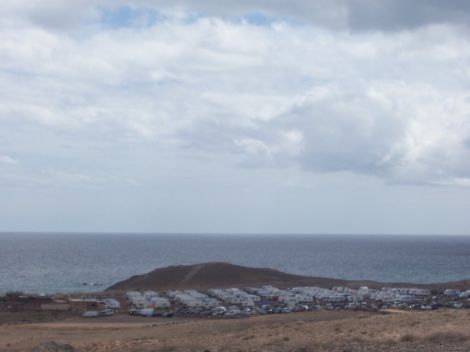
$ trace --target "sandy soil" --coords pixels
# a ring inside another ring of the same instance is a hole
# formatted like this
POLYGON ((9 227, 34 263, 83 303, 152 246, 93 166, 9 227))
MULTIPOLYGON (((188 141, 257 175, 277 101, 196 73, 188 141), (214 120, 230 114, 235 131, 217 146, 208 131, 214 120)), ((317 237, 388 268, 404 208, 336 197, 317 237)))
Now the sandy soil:
POLYGON ((173 351, 342 351, 470 351, 470 312, 465 310, 442 310, 430 312, 390 312, 386 314, 355 312, 328 312, 324 311, 282 315, 261 316, 242 319, 167 319, 131 317, 124 315, 93 320, 73 318, 52 322, 40 323, 0 324, 0 351, 31 351, 33 347, 48 341, 71 344, 80 351, 136 351, 168 352, 173 351))

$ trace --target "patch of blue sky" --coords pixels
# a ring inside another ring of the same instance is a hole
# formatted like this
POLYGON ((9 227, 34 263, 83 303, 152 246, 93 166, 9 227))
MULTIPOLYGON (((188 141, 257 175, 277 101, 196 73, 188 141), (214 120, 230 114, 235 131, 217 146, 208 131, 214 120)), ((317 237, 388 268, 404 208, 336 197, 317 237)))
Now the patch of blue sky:
MULTIPOLYGON (((101 25, 104 27, 115 29, 130 27, 150 27, 160 22, 172 19, 165 14, 154 8, 139 8, 125 5, 114 9, 102 8, 101 25)), ((246 22, 255 25, 268 27, 276 23, 285 23, 291 26, 301 26, 305 24, 300 21, 288 17, 270 16, 259 12, 255 12, 233 18, 237 22, 246 22)), ((183 23, 190 24, 196 22, 200 19, 206 17, 203 13, 189 12, 178 19, 183 23)))
POLYGON ((202 13, 192 12, 186 14, 182 21, 187 24, 191 24, 196 22, 201 19, 205 17, 202 13))
POLYGON ((270 26, 273 24, 281 22, 293 26, 300 26, 304 24, 300 21, 291 19, 293 18, 274 16, 269 16, 265 14, 258 12, 247 14, 237 18, 238 20, 247 22, 254 25, 263 26, 270 26))
POLYGON ((101 24, 105 27, 116 29, 130 27, 149 27, 154 25, 160 21, 164 21, 166 17, 157 10, 156 9, 142 8, 137 8, 129 6, 122 6, 115 9, 102 9, 101 24))

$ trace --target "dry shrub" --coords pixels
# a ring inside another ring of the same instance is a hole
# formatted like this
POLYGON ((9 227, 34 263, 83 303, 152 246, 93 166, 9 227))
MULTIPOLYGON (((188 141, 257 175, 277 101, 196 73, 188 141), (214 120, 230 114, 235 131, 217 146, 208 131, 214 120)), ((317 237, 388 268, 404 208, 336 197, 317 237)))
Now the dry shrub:
POLYGON ((386 345, 389 346, 396 345, 397 343, 397 341, 393 339, 390 338, 388 339, 383 342, 385 346, 386 345))
POLYGON ((158 348, 158 352, 174 352, 176 351, 176 347, 172 346, 164 346, 159 349, 158 348))
POLYGON ((412 334, 405 334, 400 337, 400 341, 403 342, 411 342, 416 340, 416 336, 412 334))
POLYGON ((255 336, 254 335, 251 335, 243 337, 243 340, 249 340, 255 338, 255 336))
POLYGON ((352 341, 360 344, 363 343, 365 343, 365 341, 362 337, 358 336, 354 336, 352 339, 352 341))
POLYGON ((431 342, 435 343, 446 342, 460 342, 465 341, 469 339, 469 337, 462 333, 450 331, 446 331, 448 332, 437 332, 432 334, 425 337, 425 340, 431 342))
MULTIPOLYGON (((294 343, 290 346, 289 351, 296 352, 315 352, 319 350, 318 348, 318 344, 315 343, 301 342, 290 341, 294 343)), ((321 349, 322 351, 325 349, 321 349)))
POLYGON ((310 347, 304 346, 300 347, 298 347, 293 351, 298 352, 313 352, 313 351, 310 347))

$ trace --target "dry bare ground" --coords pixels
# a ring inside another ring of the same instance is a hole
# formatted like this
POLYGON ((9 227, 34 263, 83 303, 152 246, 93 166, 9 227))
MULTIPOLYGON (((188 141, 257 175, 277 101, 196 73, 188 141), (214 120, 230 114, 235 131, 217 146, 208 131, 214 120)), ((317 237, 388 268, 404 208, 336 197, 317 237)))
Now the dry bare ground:
POLYGON ((116 351, 151 352, 206 351, 332 351, 350 352, 359 351, 470 351, 470 312, 463 310, 441 310, 433 312, 391 312, 387 314, 355 312, 328 312, 324 311, 294 314, 262 316, 243 319, 221 319, 217 320, 205 319, 176 319, 172 320, 139 318, 121 315, 106 319, 86 320, 74 318, 56 322, 19 324, 10 325, 4 324, 0 326, 0 351, 32 351, 36 346, 36 351, 62 351, 61 345, 70 345, 64 347, 63 351, 70 351, 72 345, 76 351, 116 351))

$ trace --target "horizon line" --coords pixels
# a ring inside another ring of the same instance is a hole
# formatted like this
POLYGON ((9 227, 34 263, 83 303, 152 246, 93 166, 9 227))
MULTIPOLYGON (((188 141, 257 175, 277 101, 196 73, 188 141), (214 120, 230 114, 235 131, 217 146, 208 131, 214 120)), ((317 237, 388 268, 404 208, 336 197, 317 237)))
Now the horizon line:
POLYGON ((193 236, 436 236, 450 236, 461 237, 470 236, 470 233, 451 233, 447 234, 443 233, 371 233, 337 233, 331 232, 327 233, 313 232, 182 232, 140 231, 56 231, 34 231, 0 230, 0 235, 17 234, 23 234, 44 235, 49 234, 54 235, 58 235, 62 234, 67 235, 153 235, 157 236, 165 235, 176 236, 180 235, 193 236))

